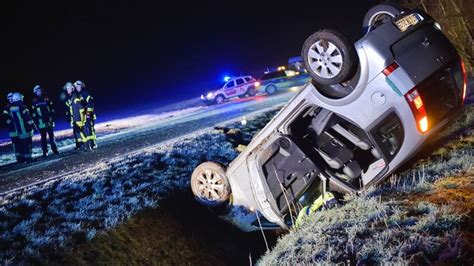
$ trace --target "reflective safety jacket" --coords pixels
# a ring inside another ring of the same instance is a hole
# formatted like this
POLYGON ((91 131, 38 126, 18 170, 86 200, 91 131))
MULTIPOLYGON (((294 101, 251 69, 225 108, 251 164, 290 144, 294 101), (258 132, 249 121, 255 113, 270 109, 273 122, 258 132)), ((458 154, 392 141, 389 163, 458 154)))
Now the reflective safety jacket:
POLYGON ((18 132, 17 132, 12 119, 10 115, 10 110, 11 104, 7 104, 4 108, 2 112, 2 117, 8 128, 9 136, 11 138, 17 138, 18 136, 18 132))
POLYGON ((49 128, 55 126, 54 119, 54 113, 55 111, 51 100, 46 96, 40 96, 42 97, 34 96, 32 103, 32 116, 35 123, 39 129, 49 128))
POLYGON ((32 137, 34 133, 34 123, 31 118, 30 113, 28 109, 25 104, 21 101, 16 101, 11 104, 9 114, 11 118, 16 131, 20 139, 24 139, 32 137))
POLYGON ((71 126, 75 123, 79 126, 84 126, 85 121, 86 103, 83 97, 79 93, 75 92, 74 92, 66 102, 67 110, 66 114, 71 124, 71 126))
POLYGON ((95 115, 94 104, 94 99, 87 90, 83 89, 81 92, 81 95, 84 100, 85 100, 86 106, 86 115, 94 120, 96 119, 95 115))
POLYGON ((334 194, 330 192, 326 192, 326 193, 321 195, 316 199, 314 201, 310 206, 306 206, 301 209, 299 213, 295 222, 295 228, 299 228, 307 217, 324 207, 328 208, 337 204, 337 200, 334 195, 334 194))

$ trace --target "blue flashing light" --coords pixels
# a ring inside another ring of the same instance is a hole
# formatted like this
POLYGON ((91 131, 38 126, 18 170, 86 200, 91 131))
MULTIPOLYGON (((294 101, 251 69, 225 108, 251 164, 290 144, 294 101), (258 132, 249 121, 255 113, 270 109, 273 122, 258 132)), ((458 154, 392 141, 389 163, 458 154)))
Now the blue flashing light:
POLYGON ((231 77, 229 76, 225 76, 224 78, 224 82, 225 82, 229 81, 231 77))

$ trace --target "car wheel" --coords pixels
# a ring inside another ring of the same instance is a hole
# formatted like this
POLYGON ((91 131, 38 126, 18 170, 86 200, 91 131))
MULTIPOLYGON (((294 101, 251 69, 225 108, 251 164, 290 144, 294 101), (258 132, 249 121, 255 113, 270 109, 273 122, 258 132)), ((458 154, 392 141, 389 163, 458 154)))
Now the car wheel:
POLYGON ((247 94, 248 96, 252 97, 256 95, 256 91, 254 87, 252 87, 248 89, 247 94))
POLYGON ((222 95, 218 95, 217 97, 216 95, 215 102, 218 104, 222 104, 224 101, 224 97, 222 95))
POLYGON ((343 34, 335 30, 329 29, 318 31, 307 38, 303 46, 302 53, 305 66, 315 83, 321 85, 333 85, 341 83, 350 79, 353 77, 357 69, 358 59, 354 46, 343 34))
POLYGON ((272 94, 276 92, 277 91, 277 87, 274 85, 270 85, 266 87, 265 90, 268 94, 272 94))
POLYGON ((225 172, 225 168, 221 165, 213 162, 205 162, 196 167, 196 168, 193 172, 191 178, 191 189, 197 200, 202 204, 209 207, 217 207, 222 205, 229 199, 231 190, 229 182, 225 172))
POLYGON ((367 12, 364 18, 363 23, 363 29, 365 33, 367 33, 386 22, 390 20, 404 11, 404 9, 398 5, 389 3, 384 4, 380 4, 373 7, 367 12))

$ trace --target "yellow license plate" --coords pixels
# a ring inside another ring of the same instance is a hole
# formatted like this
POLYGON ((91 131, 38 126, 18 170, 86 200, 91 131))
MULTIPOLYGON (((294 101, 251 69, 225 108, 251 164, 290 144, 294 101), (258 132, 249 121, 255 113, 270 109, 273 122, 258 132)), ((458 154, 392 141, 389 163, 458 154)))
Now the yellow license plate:
POLYGON ((395 23, 399 30, 403 32, 407 30, 410 26, 415 25, 419 22, 419 18, 414 14, 410 14, 410 15, 404 17, 396 21, 395 22, 395 23))

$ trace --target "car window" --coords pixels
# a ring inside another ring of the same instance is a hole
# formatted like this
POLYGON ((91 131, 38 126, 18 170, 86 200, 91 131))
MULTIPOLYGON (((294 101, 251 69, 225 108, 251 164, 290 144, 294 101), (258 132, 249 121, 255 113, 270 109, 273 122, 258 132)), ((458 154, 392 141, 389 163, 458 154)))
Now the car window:
POLYGON ((237 86, 245 83, 246 82, 242 79, 240 78, 235 80, 236 82, 236 84, 237 86))
POLYGON ((274 72, 268 73, 262 76, 261 80, 267 80, 281 77, 285 77, 286 76, 284 71, 276 71, 278 72, 274 72))
POLYGON ((245 77, 244 80, 245 78, 245 82, 249 82, 253 79, 250 77, 245 77))
POLYGON ((233 81, 229 81, 225 86, 225 88, 230 88, 234 87, 234 81, 232 80, 233 81))

